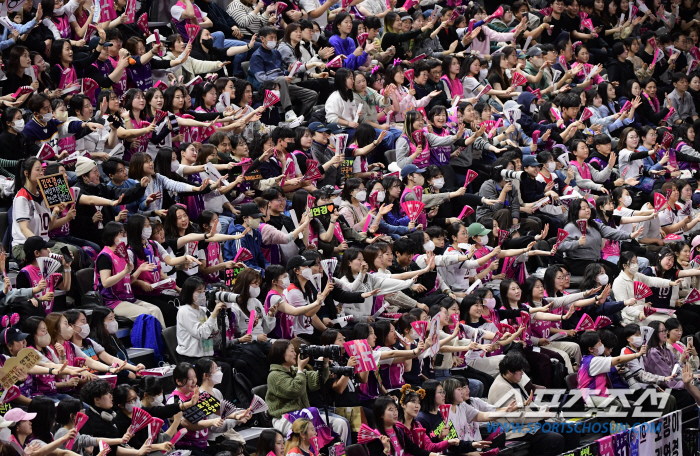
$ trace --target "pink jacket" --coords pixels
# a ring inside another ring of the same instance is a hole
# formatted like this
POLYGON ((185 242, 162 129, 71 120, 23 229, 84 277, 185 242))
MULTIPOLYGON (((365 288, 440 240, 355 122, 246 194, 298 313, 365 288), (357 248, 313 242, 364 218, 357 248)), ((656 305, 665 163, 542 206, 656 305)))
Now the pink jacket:
POLYGON ((483 42, 477 38, 472 41, 468 50, 473 51, 478 51, 482 55, 491 55, 490 46, 490 41, 492 40, 498 42, 512 41, 514 38, 514 33, 502 33, 491 29, 487 26, 481 27, 486 37, 483 42))

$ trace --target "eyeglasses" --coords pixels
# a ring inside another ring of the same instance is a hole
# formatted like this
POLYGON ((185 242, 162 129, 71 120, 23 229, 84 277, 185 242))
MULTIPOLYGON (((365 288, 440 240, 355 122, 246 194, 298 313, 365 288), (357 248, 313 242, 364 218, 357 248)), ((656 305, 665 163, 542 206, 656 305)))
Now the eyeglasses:
POLYGON ((658 333, 660 334, 664 333, 668 333, 668 330, 666 329, 662 330, 659 330, 658 333))

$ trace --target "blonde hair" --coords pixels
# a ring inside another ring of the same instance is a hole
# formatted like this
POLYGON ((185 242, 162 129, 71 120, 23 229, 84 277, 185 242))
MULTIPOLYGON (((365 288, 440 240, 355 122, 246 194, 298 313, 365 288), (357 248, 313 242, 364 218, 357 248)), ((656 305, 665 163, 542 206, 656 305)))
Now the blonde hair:
POLYGON ((284 451, 285 455, 289 453, 292 449, 299 446, 301 442, 301 435, 304 434, 305 436, 309 429, 313 425, 311 421, 303 418, 298 418, 292 425, 291 434, 290 438, 286 441, 284 451))

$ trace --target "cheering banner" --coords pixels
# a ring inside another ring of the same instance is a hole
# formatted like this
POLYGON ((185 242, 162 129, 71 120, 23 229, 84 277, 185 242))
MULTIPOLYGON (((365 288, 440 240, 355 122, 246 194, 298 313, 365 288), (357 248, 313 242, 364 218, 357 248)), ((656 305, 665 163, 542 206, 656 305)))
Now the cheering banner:
POLYGON ((347 354, 357 357, 358 363, 355 367, 355 373, 359 373, 369 371, 374 371, 377 367, 372 350, 366 340, 355 340, 344 343, 344 347, 347 354))

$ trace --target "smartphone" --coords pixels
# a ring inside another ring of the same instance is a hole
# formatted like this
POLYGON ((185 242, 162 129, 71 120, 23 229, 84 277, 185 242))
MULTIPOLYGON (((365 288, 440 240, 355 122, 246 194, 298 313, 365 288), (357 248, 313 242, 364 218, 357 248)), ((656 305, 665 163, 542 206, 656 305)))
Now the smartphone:
POLYGON ((62 248, 61 246, 61 251, 65 260, 67 263, 71 263, 73 260, 70 251, 67 246, 63 246, 62 248))

